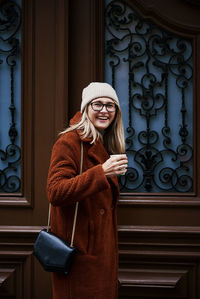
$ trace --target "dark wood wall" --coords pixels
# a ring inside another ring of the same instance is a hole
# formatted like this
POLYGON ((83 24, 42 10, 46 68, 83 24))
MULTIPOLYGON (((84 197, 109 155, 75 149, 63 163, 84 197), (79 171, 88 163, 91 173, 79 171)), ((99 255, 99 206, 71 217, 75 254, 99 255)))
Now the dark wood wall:
POLYGON ((46 194, 46 181, 49 162, 52 146, 68 118, 68 2, 51 0, 23 1, 22 36, 23 34, 22 55, 22 167, 22 189, 20 193, 15 195, 1 195, 0 200, 0 298, 32 299, 51 298, 51 290, 50 275, 43 271, 33 255, 33 244, 38 233, 47 223, 48 204, 46 194))
MULTIPOLYGON (((80 106, 82 88, 92 81, 103 80, 104 75, 103 64, 104 59, 103 50, 103 0, 78 0, 74 1, 58 0, 31 0, 23 2, 23 38, 22 95, 22 145, 23 185, 22 192, 14 196, 2 195, 0 199, 0 298, 34 299, 51 298, 50 275, 43 271, 33 255, 33 243, 40 229, 46 225, 48 206, 46 195, 46 179, 52 146, 56 139, 59 131, 67 125, 69 119, 80 106)), ((200 95, 199 84, 200 56, 200 7, 198 1, 170 0, 166 1, 154 0, 125 0, 145 18, 149 18, 166 29, 194 39, 194 129, 195 186, 193 194, 172 195, 160 194, 148 196, 144 194, 121 194, 118 211, 119 235, 119 251, 120 255, 119 264, 119 298, 177 298, 200 299, 200 221, 199 214, 200 210, 199 163, 200 95)))

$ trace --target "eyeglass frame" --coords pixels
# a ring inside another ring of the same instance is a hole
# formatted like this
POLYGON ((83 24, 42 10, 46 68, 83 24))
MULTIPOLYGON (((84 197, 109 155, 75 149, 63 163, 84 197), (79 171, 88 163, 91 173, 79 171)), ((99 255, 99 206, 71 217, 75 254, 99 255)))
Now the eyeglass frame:
POLYGON ((92 102, 88 103, 91 105, 93 111, 97 112, 101 112, 103 110, 104 106, 106 107, 106 111, 110 113, 112 113, 116 111, 117 109, 117 105, 113 102, 108 103, 104 104, 100 101, 95 101, 97 102, 92 102), (96 104, 94 103, 100 103, 102 106, 103 107, 99 110, 94 110, 94 107, 93 109, 92 104, 96 104), (108 108, 107 107, 109 104, 113 104, 114 110, 112 111, 108 111, 108 108))

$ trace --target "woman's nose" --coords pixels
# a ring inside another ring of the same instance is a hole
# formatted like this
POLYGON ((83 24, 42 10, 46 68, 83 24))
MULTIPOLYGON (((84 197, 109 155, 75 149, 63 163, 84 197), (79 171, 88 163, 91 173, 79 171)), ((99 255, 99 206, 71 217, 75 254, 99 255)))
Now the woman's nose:
POLYGON ((104 105, 101 111, 102 112, 107 112, 107 109, 105 105, 104 105))

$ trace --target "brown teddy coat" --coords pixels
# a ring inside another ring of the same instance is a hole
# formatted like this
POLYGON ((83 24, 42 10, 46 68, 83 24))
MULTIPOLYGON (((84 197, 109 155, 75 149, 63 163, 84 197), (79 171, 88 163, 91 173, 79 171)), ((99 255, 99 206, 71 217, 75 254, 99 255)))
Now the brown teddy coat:
MULTIPOLYGON (((53 290, 53 299, 117 299, 118 275, 118 252, 117 229, 116 206, 119 195, 119 191, 117 177, 107 178, 104 173, 102 164, 110 157, 103 145, 102 141, 98 140, 95 144, 90 145, 90 139, 83 139, 84 152, 83 167, 83 173, 79 176, 80 166, 80 138, 77 132, 74 131, 63 134, 55 144, 53 148, 48 177, 47 186, 48 199, 53 205, 52 210, 51 225, 52 231, 70 243, 75 206, 76 201, 79 201, 79 207, 74 241, 74 245, 79 249, 69 274, 66 276, 59 274, 53 274, 52 286, 53 290)), ((76 121, 81 117, 79 112, 72 121, 76 121)))

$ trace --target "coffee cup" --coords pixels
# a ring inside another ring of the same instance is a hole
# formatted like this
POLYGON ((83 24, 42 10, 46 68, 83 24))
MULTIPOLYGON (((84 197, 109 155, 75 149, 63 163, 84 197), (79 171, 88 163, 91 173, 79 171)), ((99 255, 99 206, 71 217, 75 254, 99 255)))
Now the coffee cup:
MULTIPOLYGON (((119 161, 125 158, 127 158, 126 154, 113 154, 109 156, 112 157, 116 157, 117 161, 119 161)), ((121 175, 125 175, 125 171, 124 173, 120 174, 121 175)))

